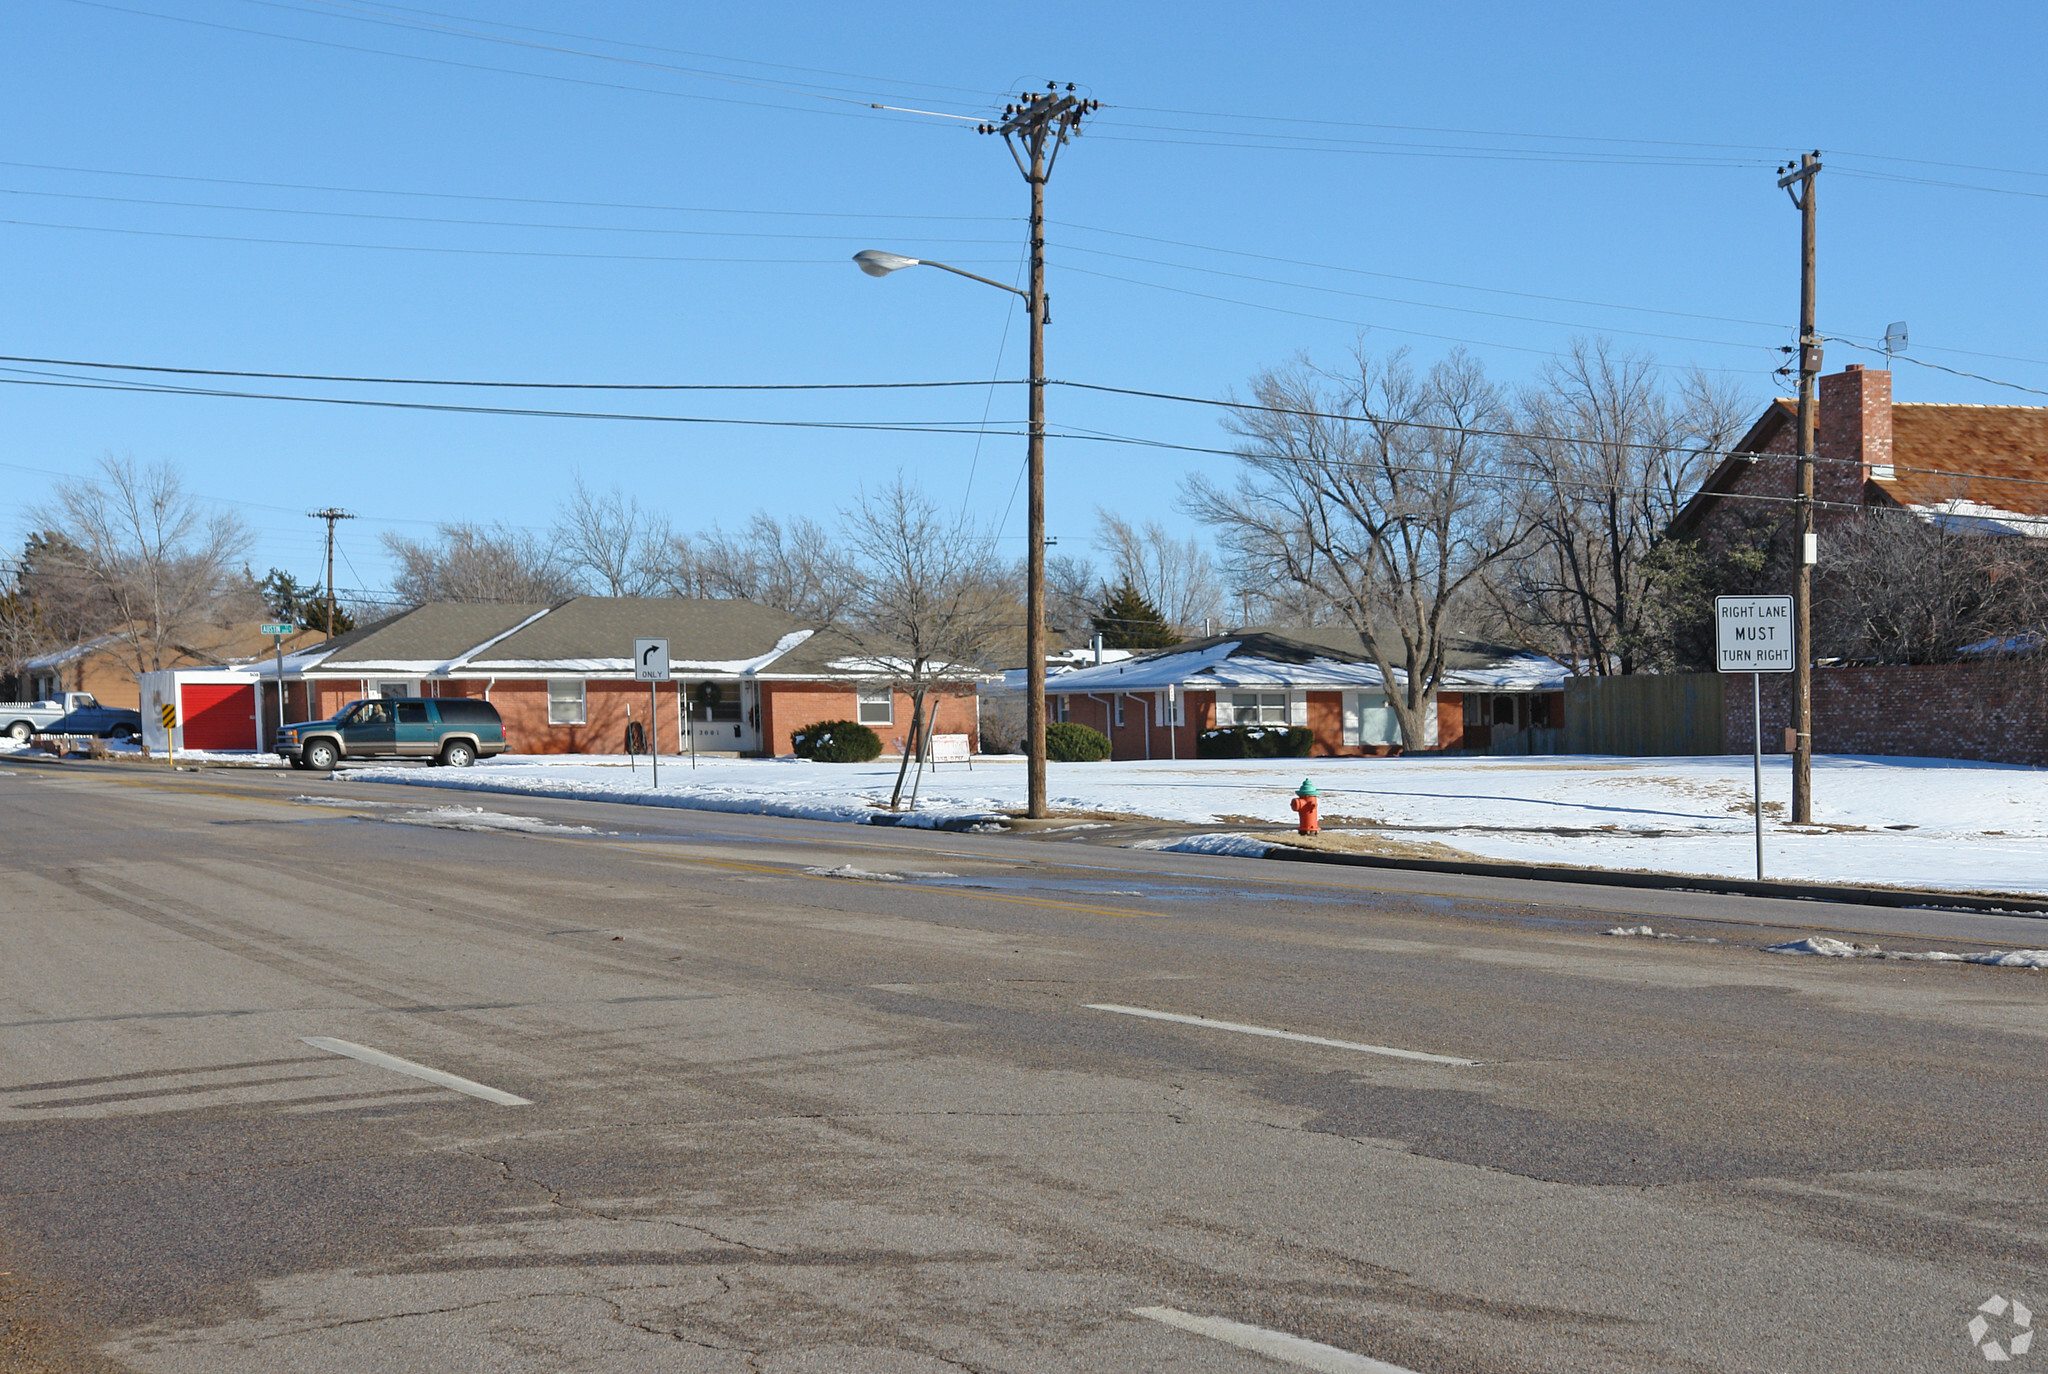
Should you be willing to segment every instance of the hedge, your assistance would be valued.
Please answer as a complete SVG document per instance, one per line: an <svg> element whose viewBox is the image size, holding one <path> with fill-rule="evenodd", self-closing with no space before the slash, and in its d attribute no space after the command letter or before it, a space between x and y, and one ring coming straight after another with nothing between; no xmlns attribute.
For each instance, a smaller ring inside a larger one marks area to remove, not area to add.
<svg viewBox="0 0 2048 1374"><path fill-rule="evenodd" d="M1201 731L1197 738L1197 757L1206 759L1309 757L1314 733L1307 727L1283 726L1231 726Z"/></svg>
<svg viewBox="0 0 2048 1374"><path fill-rule="evenodd" d="M881 754L883 746L880 737L869 727L852 721L838 720L818 723L794 732L792 739L793 751L801 758L830 763L862 763L874 760Z"/></svg>
<svg viewBox="0 0 2048 1374"><path fill-rule="evenodd" d="M1091 762L1109 759L1112 749L1111 741L1104 734L1082 724L1071 722L1053 722L1046 726L1047 760L1061 762Z"/></svg>

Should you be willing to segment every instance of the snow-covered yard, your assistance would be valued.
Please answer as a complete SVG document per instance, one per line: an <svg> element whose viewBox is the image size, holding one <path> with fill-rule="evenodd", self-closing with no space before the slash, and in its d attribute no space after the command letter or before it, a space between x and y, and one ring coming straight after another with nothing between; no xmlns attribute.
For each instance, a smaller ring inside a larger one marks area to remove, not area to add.
<svg viewBox="0 0 2048 1374"><path fill-rule="evenodd" d="M1049 769L1053 806L1082 820L1137 816L1201 826L1269 827L1292 821L1286 802L1306 776L1321 789L1324 830L1339 844L1386 852L1494 859L1742 877L1754 875L1749 759L1729 758L1435 758L1055 764ZM2048 894L2048 770L1930 759L1825 757L1815 759L1815 827L1794 830L1781 824L1789 802L1789 757L1764 760L1765 874L1774 878ZM624 756L504 757L465 770L358 766L345 776L374 782L545 795L858 822L875 818L895 779L895 764L828 765L789 760L664 760L657 792L644 759L633 770ZM981 758L926 774L913 823L961 822L1023 808L1025 776L1020 758ZM1205 836L1202 847L1255 853L1272 832L1233 830L1258 839L1239 843Z"/></svg>

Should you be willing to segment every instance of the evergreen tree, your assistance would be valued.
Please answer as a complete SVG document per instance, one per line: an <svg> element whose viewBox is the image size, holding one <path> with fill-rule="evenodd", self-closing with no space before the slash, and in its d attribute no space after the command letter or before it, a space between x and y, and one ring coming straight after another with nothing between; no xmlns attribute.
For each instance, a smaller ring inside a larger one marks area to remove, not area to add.
<svg viewBox="0 0 2048 1374"><path fill-rule="evenodd" d="M311 585L301 583L289 572L272 568L256 587L269 611L284 620L335 635L347 633L357 627L352 617L341 605L336 605L333 626L328 626L324 587L317 582Z"/></svg>
<svg viewBox="0 0 2048 1374"><path fill-rule="evenodd" d="M1110 592L1091 617L1091 626L1102 635L1105 647L1141 651L1169 647L1180 642L1183 637L1167 620L1127 579Z"/></svg>

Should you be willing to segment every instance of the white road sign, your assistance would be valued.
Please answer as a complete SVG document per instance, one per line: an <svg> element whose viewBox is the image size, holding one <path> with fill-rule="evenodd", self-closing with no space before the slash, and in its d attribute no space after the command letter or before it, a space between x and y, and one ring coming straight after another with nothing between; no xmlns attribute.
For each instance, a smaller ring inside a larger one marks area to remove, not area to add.
<svg viewBox="0 0 2048 1374"><path fill-rule="evenodd" d="M1777 673L1794 671L1794 648L1792 598L1788 596L1721 596L1715 598L1717 654L1717 667L1720 672Z"/></svg>
<svg viewBox="0 0 2048 1374"><path fill-rule="evenodd" d="M669 641L665 639L646 638L634 640L635 679L643 681L667 681L671 679L669 648Z"/></svg>

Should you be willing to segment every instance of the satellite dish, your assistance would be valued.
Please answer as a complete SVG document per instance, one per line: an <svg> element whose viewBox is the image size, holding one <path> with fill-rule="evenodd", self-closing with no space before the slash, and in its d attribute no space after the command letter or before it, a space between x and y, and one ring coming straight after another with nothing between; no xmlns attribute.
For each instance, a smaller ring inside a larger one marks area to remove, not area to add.
<svg viewBox="0 0 2048 1374"><path fill-rule="evenodd" d="M1884 349L1889 366L1893 354L1905 352L1908 342L1908 327L1906 321L1898 321L1887 326L1884 338Z"/></svg>

